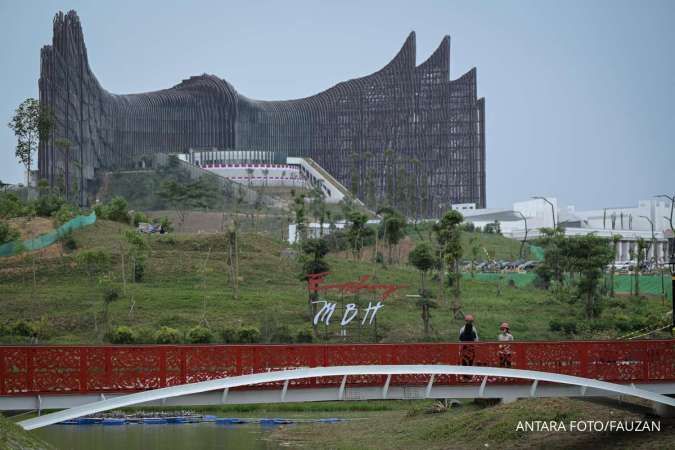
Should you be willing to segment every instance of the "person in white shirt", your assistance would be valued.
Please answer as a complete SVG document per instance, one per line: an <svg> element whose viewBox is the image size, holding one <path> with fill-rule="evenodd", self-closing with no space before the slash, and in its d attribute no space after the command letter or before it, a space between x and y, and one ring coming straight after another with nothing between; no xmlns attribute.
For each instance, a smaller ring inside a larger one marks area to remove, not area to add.
<svg viewBox="0 0 675 450"><path fill-rule="evenodd" d="M505 322L500 325L500 332L497 337L499 341L510 341L514 340L513 336L510 332L509 324Z"/></svg>

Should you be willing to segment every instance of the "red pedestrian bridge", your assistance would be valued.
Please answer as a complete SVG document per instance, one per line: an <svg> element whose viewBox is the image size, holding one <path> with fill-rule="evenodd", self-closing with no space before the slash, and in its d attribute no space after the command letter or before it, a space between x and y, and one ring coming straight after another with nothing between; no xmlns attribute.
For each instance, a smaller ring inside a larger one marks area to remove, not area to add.
<svg viewBox="0 0 675 450"><path fill-rule="evenodd" d="M133 404L156 405L205 405L212 404L333 400L497 397L504 398L562 396L599 396L610 397L633 395L667 405L671 403L663 394L675 394L675 340L518 342L380 344L210 345L66 346L0 346L0 410L18 410L68 408L104 401L138 392L161 389L167 394L150 397L135 396ZM325 368L321 371L305 370L300 376L294 369ZM289 375L252 376L283 371ZM237 383L220 382L239 376ZM181 386L194 386L183 392Z"/></svg>

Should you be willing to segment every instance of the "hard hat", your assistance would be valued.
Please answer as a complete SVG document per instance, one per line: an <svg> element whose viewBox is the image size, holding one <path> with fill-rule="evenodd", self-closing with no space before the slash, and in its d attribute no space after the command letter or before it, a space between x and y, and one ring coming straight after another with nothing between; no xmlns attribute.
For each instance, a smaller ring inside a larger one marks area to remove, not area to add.
<svg viewBox="0 0 675 450"><path fill-rule="evenodd" d="M469 314L467 314L466 316L465 314L464 320L468 322L471 321L475 320L474 319L473 315Z"/></svg>
<svg viewBox="0 0 675 450"><path fill-rule="evenodd" d="M505 322L500 325L500 329L510 329L509 324Z"/></svg>

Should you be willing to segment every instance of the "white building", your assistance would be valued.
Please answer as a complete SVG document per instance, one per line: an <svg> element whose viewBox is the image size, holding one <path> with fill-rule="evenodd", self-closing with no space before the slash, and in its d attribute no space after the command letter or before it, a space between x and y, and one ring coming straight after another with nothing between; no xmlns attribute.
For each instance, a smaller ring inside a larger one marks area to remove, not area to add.
<svg viewBox="0 0 675 450"><path fill-rule="evenodd" d="M617 249L616 261L634 260L637 249L637 242L641 238L649 243L648 259L663 263L669 258L669 221L665 218L670 216L670 202L658 199L650 200L641 200L636 207L616 207L588 210L578 210L573 206L561 209L556 198L546 196L546 200L534 199L516 202L511 209L461 209L453 207L463 213L466 220L481 228L490 223L498 222L502 233L506 236L521 240L525 237L525 224L527 223L527 240L540 236L539 229L544 227L551 228L554 222L564 227L566 235L575 236L593 233L598 236L610 238L615 235L621 236Z"/></svg>
<svg viewBox="0 0 675 450"><path fill-rule="evenodd" d="M198 150L190 149L188 153L177 155L181 160L191 163L213 173L237 183L253 187L278 187L301 188L313 186L319 186L325 195L325 202L333 204L338 203L350 194L346 188L324 169L310 158L298 157L285 157L271 152L247 150ZM354 201L362 205L358 199Z"/></svg>

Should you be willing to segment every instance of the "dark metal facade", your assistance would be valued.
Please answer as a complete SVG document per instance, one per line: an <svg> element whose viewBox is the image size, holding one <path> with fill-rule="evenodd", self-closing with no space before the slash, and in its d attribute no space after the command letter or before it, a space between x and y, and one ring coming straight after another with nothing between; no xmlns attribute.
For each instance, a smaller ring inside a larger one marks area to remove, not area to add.
<svg viewBox="0 0 675 450"><path fill-rule="evenodd" d="M415 216L436 216L451 203L473 202L485 207L485 173L484 100L477 97L475 68L456 80L449 80L450 40L446 35L438 48L425 62L416 67L415 33L410 34L398 54L384 68L368 76L343 82L314 96L291 101L259 101L242 96L226 81L210 74L192 77L169 89L142 94L114 95L102 89L89 67L80 23L75 11L55 16L53 44L43 47L41 57L40 100L54 111L57 122L52 138L39 146L39 175L53 183L64 170L66 155L72 162L70 172L86 181L94 179L96 168L113 169L133 166L146 154L186 151L190 148L247 149L282 152L292 156L310 156L371 206L389 203ZM56 138L66 138L73 144L68 156L53 145Z"/></svg>

